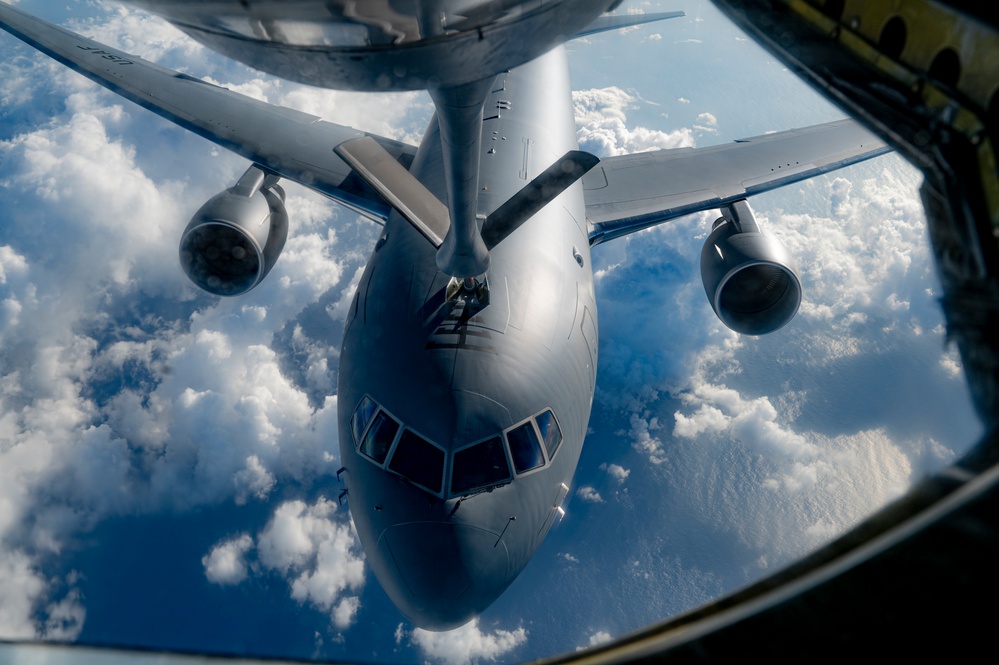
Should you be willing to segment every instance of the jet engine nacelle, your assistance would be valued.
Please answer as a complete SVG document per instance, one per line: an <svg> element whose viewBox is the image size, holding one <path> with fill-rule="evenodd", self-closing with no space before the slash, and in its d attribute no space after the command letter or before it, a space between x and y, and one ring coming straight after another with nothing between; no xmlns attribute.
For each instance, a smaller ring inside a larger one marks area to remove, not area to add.
<svg viewBox="0 0 999 665"><path fill-rule="evenodd" d="M702 249L700 262L702 281L709 300L716 314L726 326L741 334L758 335L769 333L781 328L793 318L801 302L801 284L791 256L782 243L760 231L745 200L741 200L723 208L723 216L716 221Z"/></svg>
<svg viewBox="0 0 999 665"><path fill-rule="evenodd" d="M235 186L215 195L197 211L183 233L180 244L180 262L187 276L201 289L220 296L236 296L247 292L261 282L274 265L287 239L288 218L284 203L285 195L275 176L268 176L256 166L251 166Z"/></svg>

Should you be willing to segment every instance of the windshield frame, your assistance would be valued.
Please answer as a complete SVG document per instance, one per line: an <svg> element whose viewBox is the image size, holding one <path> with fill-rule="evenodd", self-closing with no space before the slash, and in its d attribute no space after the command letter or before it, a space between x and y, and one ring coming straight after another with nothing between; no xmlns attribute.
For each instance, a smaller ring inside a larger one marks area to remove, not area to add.
<svg viewBox="0 0 999 665"><path fill-rule="evenodd" d="M453 498L465 497L494 489L511 483L515 477L514 469L509 449L502 431L495 434L482 438L452 451L449 456L448 473L448 494ZM474 486L468 489L455 492L453 488L454 472L454 462L456 455L493 439L498 439L506 462L507 474L504 478L495 482Z"/></svg>

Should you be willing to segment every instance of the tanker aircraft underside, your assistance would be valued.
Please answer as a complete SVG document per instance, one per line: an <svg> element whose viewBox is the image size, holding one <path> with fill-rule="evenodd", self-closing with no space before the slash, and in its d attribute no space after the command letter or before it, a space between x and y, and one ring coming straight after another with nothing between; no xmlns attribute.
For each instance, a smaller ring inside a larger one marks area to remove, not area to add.
<svg viewBox="0 0 999 665"><path fill-rule="evenodd" d="M462 625L487 608L524 568L560 515L581 451L594 394L599 336L590 247L700 210L722 210L702 249L701 274L708 300L721 321L742 334L774 332L794 317L801 299L800 279L788 253L776 239L759 231L746 197L885 153L884 144L849 119L705 148L665 150L599 159L578 150L563 41L571 37L682 14L600 15L617 4L608 0L376 2L352 1L166 2L135 2L163 15L202 43L265 71L312 84L367 90L429 89L437 111L419 146L408 145L240 95L74 34L0 3L0 28L122 96L246 158L252 163L235 185L206 202L179 236L182 267L198 286L216 295L237 296L255 287L275 265L289 231L280 179L298 182L384 225L347 315L339 371L341 479L367 560L395 605L416 625L437 631Z"/></svg>

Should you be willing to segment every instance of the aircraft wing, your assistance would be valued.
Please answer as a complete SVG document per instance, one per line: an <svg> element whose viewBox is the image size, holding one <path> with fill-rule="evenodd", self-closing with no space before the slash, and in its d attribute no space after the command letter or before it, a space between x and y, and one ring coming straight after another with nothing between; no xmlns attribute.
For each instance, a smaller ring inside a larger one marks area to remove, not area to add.
<svg viewBox="0 0 999 665"><path fill-rule="evenodd" d="M850 165L890 151L887 145L852 120L842 120L820 125L758 136L718 146L664 150L604 158L583 179L591 246L695 212L720 207L741 199Z"/></svg>
<svg viewBox="0 0 999 665"><path fill-rule="evenodd" d="M370 218L384 220L390 209L388 203L369 186L332 150L339 144L368 134L352 128L327 122L316 116L259 101L111 48L39 19L9 5L0 2L0 27L44 53L118 94L197 134L256 163L264 168L322 193ZM369 135L407 169L416 153L416 147L382 137Z"/></svg>

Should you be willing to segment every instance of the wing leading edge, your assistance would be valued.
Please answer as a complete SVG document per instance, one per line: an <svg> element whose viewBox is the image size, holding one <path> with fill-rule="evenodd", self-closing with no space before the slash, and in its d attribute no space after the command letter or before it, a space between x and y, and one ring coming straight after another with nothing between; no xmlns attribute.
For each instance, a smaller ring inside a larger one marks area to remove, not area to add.
<svg viewBox="0 0 999 665"><path fill-rule="evenodd" d="M332 150L340 143L358 137L371 136L407 169L415 155L416 147L325 121L316 116L259 101L127 54L48 23L9 5L0 3L0 27L42 52L118 94L197 134L252 161L270 171L320 192L370 218L384 221L391 207Z"/></svg>
<svg viewBox="0 0 999 665"><path fill-rule="evenodd" d="M697 149L685 148L633 154L602 159L583 179L591 246L695 212L721 207L742 199L822 174L889 152L888 146L853 120L842 120L815 126L758 136L727 144Z"/></svg>

